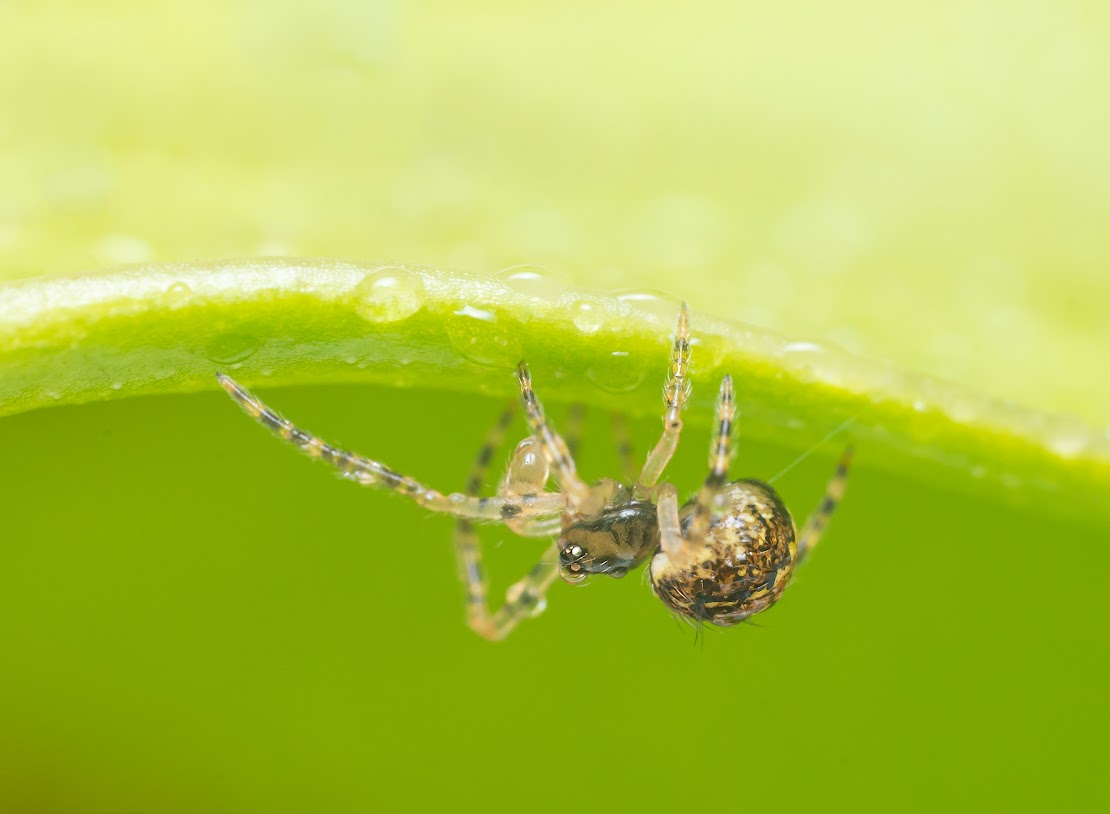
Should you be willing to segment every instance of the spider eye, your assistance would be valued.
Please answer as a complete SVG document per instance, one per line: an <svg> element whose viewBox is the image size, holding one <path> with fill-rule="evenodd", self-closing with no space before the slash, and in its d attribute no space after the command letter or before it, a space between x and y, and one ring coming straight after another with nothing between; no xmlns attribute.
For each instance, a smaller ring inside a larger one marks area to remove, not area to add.
<svg viewBox="0 0 1110 814"><path fill-rule="evenodd" d="M575 572L583 570L581 560L583 560L586 552L581 545L573 544L562 549L560 553L560 563L567 569Z"/></svg>

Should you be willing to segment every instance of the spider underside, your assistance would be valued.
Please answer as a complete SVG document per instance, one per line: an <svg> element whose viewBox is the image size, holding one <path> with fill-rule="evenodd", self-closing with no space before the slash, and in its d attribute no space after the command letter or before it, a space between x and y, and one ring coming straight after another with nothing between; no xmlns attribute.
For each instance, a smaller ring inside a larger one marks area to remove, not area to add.
<svg viewBox="0 0 1110 814"><path fill-rule="evenodd" d="M522 362L516 371L529 435L515 447L494 497L478 497L485 475L516 411L511 405L500 416L478 456L464 493L443 494L378 462L332 446L290 423L229 377L218 373L219 382L249 415L311 456L332 463L349 480L402 493L427 509L456 517L455 545L460 578L466 590L468 624L486 639L503 639L522 620L543 610L547 590L558 576L574 584L594 573L620 577L650 559L650 578L655 595L676 614L693 621L732 626L773 605L783 593L795 568L816 544L843 494L852 450L846 450L818 508L797 535L791 515L771 485L755 480L728 481L735 413L732 379L726 375L721 382L709 460L710 471L696 497L680 507L675 486L659 481L676 448L683 425L681 413L691 391L689 369L691 352L688 310L683 303L676 322L669 372L663 390L665 406L662 435L637 474L623 421L613 416L627 482L606 478L589 485L579 477L571 450L576 446L582 410L572 408L567 439L555 432L534 392L528 367ZM474 522L501 522L521 536L557 538L527 575L511 586L501 607L492 612ZM552 480L558 491L547 491Z"/></svg>

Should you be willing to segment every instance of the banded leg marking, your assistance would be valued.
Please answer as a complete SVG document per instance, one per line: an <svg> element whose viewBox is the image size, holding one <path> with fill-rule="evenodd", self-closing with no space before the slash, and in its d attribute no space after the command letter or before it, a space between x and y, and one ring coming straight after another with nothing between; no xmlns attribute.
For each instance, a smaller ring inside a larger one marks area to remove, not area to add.
<svg viewBox="0 0 1110 814"><path fill-rule="evenodd" d="M681 413L691 391L691 383L688 378L691 354L688 306L683 302L677 318L673 343L670 369L663 390L665 409L663 420L664 428L662 436L648 456L636 484L642 492L655 486L676 450L683 425Z"/></svg>
<svg viewBox="0 0 1110 814"><path fill-rule="evenodd" d="M558 548L553 544L523 579L513 584L507 591L505 603L494 613L487 626L478 632L486 638L492 640L503 640L520 621L539 615L546 607L546 593L558 575Z"/></svg>
<svg viewBox="0 0 1110 814"><path fill-rule="evenodd" d="M691 540L700 540L707 531L715 498L728 479L728 469L732 453L732 438L735 419L735 403L731 376L726 375L722 381L718 397L716 412L716 431L711 443L709 460L710 472L704 482L697 499L687 537Z"/></svg>
<svg viewBox="0 0 1110 814"><path fill-rule="evenodd" d="M572 508L584 502L589 494L589 488L577 475L576 466L562 437L555 431L547 420L541 403L533 390L530 373L526 363L522 362L518 366L517 375L526 417L531 432L539 439L544 455L552 469L552 474L565 496L567 504Z"/></svg>
<svg viewBox="0 0 1110 814"><path fill-rule="evenodd" d="M456 521L455 547L460 579L466 589L467 618L470 628L482 634L488 629L491 619L488 603L488 590L482 555L477 533L471 520L461 518ZM475 460L466 488L468 497L474 497L481 489L483 480L488 472L495 451L502 441L513 416L515 405L509 405L503 411L489 433Z"/></svg>
<svg viewBox="0 0 1110 814"><path fill-rule="evenodd" d="M834 474L827 486L824 497L815 512L811 515L798 535L796 560L799 564L818 543L829 521L845 492L847 477L853 455L853 447L848 447L841 456Z"/></svg>
<svg viewBox="0 0 1110 814"><path fill-rule="evenodd" d="M469 519L459 519L456 524L455 546L460 578L466 588L467 620L470 628L487 639L496 640L504 638L521 620L542 611L546 591L557 574L557 559L554 551L548 552L526 577L513 585L508 591L505 603L495 612L491 614L488 598L488 585L476 529ZM480 490L495 451L502 441L513 416L514 406L510 405L501 415L491 431L477 457L467 484L467 490L472 495ZM550 521L534 518L531 522L541 523Z"/></svg>
<svg viewBox="0 0 1110 814"><path fill-rule="evenodd" d="M511 518L528 518L561 514L565 507L565 497L556 493L546 493L516 498L496 497L479 498L458 493L443 494L378 462L352 452L336 449L319 438L289 422L228 376L218 373L219 383L246 413L284 440L293 444L312 457L326 461L340 470L342 476L366 486L383 488L404 495L431 511L478 520L501 521Z"/></svg>

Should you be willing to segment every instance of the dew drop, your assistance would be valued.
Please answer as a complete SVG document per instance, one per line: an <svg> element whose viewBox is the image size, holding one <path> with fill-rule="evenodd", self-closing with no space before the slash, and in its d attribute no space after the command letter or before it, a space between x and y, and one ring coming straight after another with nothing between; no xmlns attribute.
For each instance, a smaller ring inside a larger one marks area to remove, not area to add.
<svg viewBox="0 0 1110 814"><path fill-rule="evenodd" d="M800 341L788 343L784 348L784 353L799 354L823 354L826 350L821 346L813 342Z"/></svg>
<svg viewBox="0 0 1110 814"><path fill-rule="evenodd" d="M815 343L806 341L797 341L786 344L782 349L782 355L785 366L789 368L794 375L799 377L804 381L811 381L815 379L820 366L826 363L826 350L821 346Z"/></svg>
<svg viewBox="0 0 1110 814"><path fill-rule="evenodd" d="M416 273L400 267L383 267L365 275L353 289L353 306L356 313L367 321L385 323L403 320L420 310L426 299L426 293L422 278Z"/></svg>
<svg viewBox="0 0 1110 814"><path fill-rule="evenodd" d="M690 341L691 347L691 356L699 370L703 372L717 370L723 366L727 350L724 342L719 336L693 336Z"/></svg>
<svg viewBox="0 0 1110 814"><path fill-rule="evenodd" d="M572 320L576 328L584 334L591 335L599 331L604 323L604 314L602 306L598 303L585 300L578 300L572 306Z"/></svg>
<svg viewBox="0 0 1110 814"><path fill-rule="evenodd" d="M253 355L259 348L259 342L251 335L236 333L230 333L221 336L212 341L205 350L205 356L212 362L223 365L238 365Z"/></svg>
<svg viewBox="0 0 1110 814"><path fill-rule="evenodd" d="M466 305L452 314L444 324L450 342L459 354L470 361L486 367L513 367L522 359L522 349L515 326L498 317L492 312Z"/></svg>
<svg viewBox="0 0 1110 814"><path fill-rule="evenodd" d="M1066 459L1079 457L1089 448L1093 445L1093 434L1085 425L1078 421L1064 417L1059 417L1047 428L1046 437L1049 448L1059 456Z"/></svg>
<svg viewBox="0 0 1110 814"><path fill-rule="evenodd" d="M175 282L166 289L165 297L169 304L176 307L184 304L192 293L192 289L186 284L182 282Z"/></svg>
<svg viewBox="0 0 1110 814"><path fill-rule="evenodd" d="M563 276L542 267L529 265L520 265L505 269L498 273L495 277L515 292L539 300L555 301L563 294L567 287L567 281Z"/></svg>
<svg viewBox="0 0 1110 814"><path fill-rule="evenodd" d="M657 320L669 325L674 323L680 308L680 303L672 297L657 291L644 289L646 290L631 290L617 294L616 299L627 304L636 310Z"/></svg>
<svg viewBox="0 0 1110 814"><path fill-rule="evenodd" d="M600 389L614 393L624 393L634 390L642 384L646 376L646 367L638 357L625 351L614 351L602 357L587 369L587 376L591 382Z"/></svg>
<svg viewBox="0 0 1110 814"><path fill-rule="evenodd" d="M123 387L123 383L119 381L115 381L110 384L110 388L115 391L120 391Z"/></svg>

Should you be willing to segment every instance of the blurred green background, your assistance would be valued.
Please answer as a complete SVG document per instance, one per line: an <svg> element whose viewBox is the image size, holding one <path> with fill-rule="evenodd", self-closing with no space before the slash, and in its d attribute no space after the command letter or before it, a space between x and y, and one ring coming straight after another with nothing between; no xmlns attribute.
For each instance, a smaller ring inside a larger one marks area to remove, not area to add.
<svg viewBox="0 0 1110 814"><path fill-rule="evenodd" d="M370 257L490 272L522 262L553 267L581 286L665 289L701 310L824 341L1102 427L1110 414L1110 286L1104 238L1110 212L1110 7L1096 2L714 3L120 2L0 2L0 278L70 273L123 263L259 255ZM673 622L638 577L552 591L549 612L494 646L465 629L446 521L335 479L272 442L215 392L44 410L0 420L5 541L0 546L0 811L169 810L346 810L417 805L554 810L567 808L1094 809L1107 804L1105 592L1110 530L1080 513L1026 513L889 477L862 462L827 539L780 605L744 628L695 636ZM352 386L262 391L298 422L448 490L460 486L499 404L477 396ZM536 558L540 547L491 528L486 535L495 596ZM819 451L780 481L786 502L802 515L816 502L836 450ZM788 449L742 442L736 471L766 477L789 465L815 438ZM609 428L594 415L582 467L594 477L615 471ZM691 431L670 476L687 490L703 476L706 433ZM658 431L651 421L633 427L641 451Z"/></svg>

